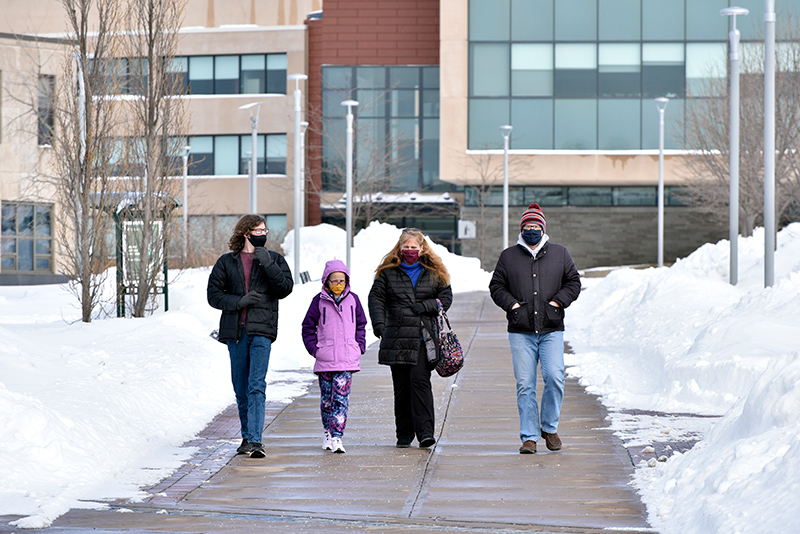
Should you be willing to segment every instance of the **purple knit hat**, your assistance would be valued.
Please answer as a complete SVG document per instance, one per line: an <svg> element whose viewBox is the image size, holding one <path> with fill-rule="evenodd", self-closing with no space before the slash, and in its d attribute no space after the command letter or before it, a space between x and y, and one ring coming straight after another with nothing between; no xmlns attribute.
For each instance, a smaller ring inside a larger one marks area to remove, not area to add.
<svg viewBox="0 0 800 534"><path fill-rule="evenodd" d="M533 202L523 213L520 223L520 230L528 223L537 223L541 226L543 231L546 231L546 219L539 205Z"/></svg>

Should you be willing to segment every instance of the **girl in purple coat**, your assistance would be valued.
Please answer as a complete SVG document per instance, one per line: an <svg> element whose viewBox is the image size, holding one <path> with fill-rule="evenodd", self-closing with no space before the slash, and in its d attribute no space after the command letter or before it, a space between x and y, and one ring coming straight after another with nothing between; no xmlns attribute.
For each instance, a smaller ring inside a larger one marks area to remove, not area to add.
<svg viewBox="0 0 800 534"><path fill-rule="evenodd" d="M345 454L342 438L346 424L352 373L360 370L360 357L366 350L365 328L367 320L358 296L350 291L349 272L345 264L339 260L333 260L326 263L322 278L322 291L314 297L302 324L302 335L305 347L316 360L314 372L318 377L321 395L321 417L324 430L323 449Z"/></svg>

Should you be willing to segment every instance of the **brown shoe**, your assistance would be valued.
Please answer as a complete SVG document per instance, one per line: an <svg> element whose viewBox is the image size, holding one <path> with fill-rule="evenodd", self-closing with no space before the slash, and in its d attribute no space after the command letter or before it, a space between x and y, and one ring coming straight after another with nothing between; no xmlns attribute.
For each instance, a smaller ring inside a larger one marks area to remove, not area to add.
<svg viewBox="0 0 800 534"><path fill-rule="evenodd" d="M562 443L557 433L549 433L542 431L542 436L545 440L547 448L552 451L559 451L562 447Z"/></svg>
<svg viewBox="0 0 800 534"><path fill-rule="evenodd" d="M537 446L535 441L530 440L526 440L522 445L519 450L519 454L533 454L537 452Z"/></svg>

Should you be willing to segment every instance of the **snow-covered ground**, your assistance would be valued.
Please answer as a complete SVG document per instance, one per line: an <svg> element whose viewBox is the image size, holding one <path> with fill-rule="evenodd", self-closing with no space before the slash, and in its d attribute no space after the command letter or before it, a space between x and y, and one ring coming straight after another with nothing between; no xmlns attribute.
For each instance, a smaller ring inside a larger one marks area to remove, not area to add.
<svg viewBox="0 0 800 534"><path fill-rule="evenodd" d="M764 229L739 242L739 284L729 285L729 241L705 245L667 269L617 270L602 279L583 279L591 285L567 312L567 337L576 354L568 357L569 372L577 375L589 391L600 395L611 410L612 423L632 449L641 452L652 443L706 437L687 453L673 455L665 462L643 459L634 480L647 506L651 524L662 534L783 533L800 533L800 224L795 223L778 233L774 286L764 289ZM720 415L722 419L631 415L630 410L706 415Z"/></svg>
<svg viewBox="0 0 800 534"><path fill-rule="evenodd" d="M774 287L763 289L763 233L740 241L740 284L728 285L728 241L706 245L671 267L645 270L619 269L602 279L584 278L585 291L567 313L567 338L576 354L568 356L569 371L610 407L612 423L629 446L647 456L650 443L705 438L688 453L672 455L666 462L643 461L633 479L647 505L653 527L664 534L761 533L800 532L800 242L800 223L779 233ZM195 452L181 447L233 400L226 347L208 336L218 323L219 312L206 305L205 290L209 268L178 272L170 286L170 311L142 319L100 318L89 324L80 323L74 298L60 286L0 287L0 515L24 515L18 527L44 527L72 507L98 506L103 499L143 497L139 489L163 478ZM305 392L312 378L312 360L301 347L300 322L319 283L301 285L282 303L278 340L273 346L267 392L269 399L287 402ZM397 227L375 223L357 235L352 253L353 288L365 301L376 265L398 237ZM344 258L344 231L327 225L302 229L301 269L318 278L327 259ZM474 259L457 257L437 248L451 273L455 292L486 289L490 277ZM288 234L283 251L291 266L293 235ZM701 419L690 414L721 416Z"/></svg>

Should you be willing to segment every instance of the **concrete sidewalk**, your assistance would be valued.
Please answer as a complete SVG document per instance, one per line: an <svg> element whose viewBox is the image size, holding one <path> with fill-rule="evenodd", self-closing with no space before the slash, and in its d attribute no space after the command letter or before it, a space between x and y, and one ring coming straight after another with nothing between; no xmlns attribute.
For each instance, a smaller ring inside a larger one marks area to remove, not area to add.
<svg viewBox="0 0 800 534"><path fill-rule="evenodd" d="M605 409L573 380L568 380L559 434L565 447L557 454L547 451L542 440L537 455L520 455L515 388L503 313L492 304L487 292L457 294L449 317L466 351L467 364L457 376L446 379L433 375L437 423L437 445L430 450L395 448L390 369L377 365L377 343L362 358L363 371L354 375L348 425L344 438L347 454L334 454L322 450L318 390L314 384L309 393L274 414L265 432L266 459L230 456L239 439L225 440L230 459L216 470L205 467L204 484L187 484L172 502L117 503L134 512L72 510L58 520L47 532L189 532L220 533L264 531L269 532L491 532L649 532L644 507L628 483L634 468L626 450L605 425Z"/></svg>

